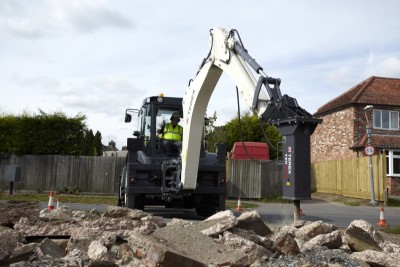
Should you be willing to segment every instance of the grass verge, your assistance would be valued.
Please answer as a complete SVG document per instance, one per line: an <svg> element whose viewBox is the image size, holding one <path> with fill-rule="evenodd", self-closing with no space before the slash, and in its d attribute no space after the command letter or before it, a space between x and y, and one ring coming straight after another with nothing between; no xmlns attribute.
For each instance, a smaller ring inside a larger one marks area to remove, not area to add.
<svg viewBox="0 0 400 267"><path fill-rule="evenodd" d="M118 201L118 196L106 196L84 195L78 195L56 194L54 197L54 201L56 202L58 197L60 197L60 203L72 203L95 204L102 204L115 206ZM49 194L41 194L27 193L25 194L20 194L8 195L0 194L0 200L15 201L15 202L19 201L32 202L49 202ZM233 200L226 200L226 209L232 209L237 207L237 201ZM245 201L241 201L241 207L246 209L247 208L255 208L259 205L251 203Z"/></svg>
<svg viewBox="0 0 400 267"><path fill-rule="evenodd" d="M227 200L225 201L226 209L235 209L238 205L237 201L233 200ZM250 203L245 201L241 201L241 208L247 209L256 208L258 205L254 203Z"/></svg>
<svg viewBox="0 0 400 267"><path fill-rule="evenodd" d="M62 194L53 196L56 203L58 197L60 197L60 203L78 203L95 204L116 205L118 200L118 196L105 196L83 195L67 195ZM0 195L0 200L16 201L37 202L49 202L49 194L15 194L13 195Z"/></svg>
<svg viewBox="0 0 400 267"><path fill-rule="evenodd" d="M398 226L394 226L382 227L380 230L386 233L395 234L400 235L400 225L396 225Z"/></svg>
<svg viewBox="0 0 400 267"><path fill-rule="evenodd" d="M388 206L393 207L400 207L400 200L391 198L388 198Z"/></svg>

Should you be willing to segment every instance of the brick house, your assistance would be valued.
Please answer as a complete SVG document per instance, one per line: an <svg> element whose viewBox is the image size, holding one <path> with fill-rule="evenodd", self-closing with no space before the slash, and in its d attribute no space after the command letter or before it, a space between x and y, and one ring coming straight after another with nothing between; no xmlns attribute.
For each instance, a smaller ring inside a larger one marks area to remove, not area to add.
<svg viewBox="0 0 400 267"><path fill-rule="evenodd" d="M367 125L372 126L370 143L375 149L375 153L385 152L387 156L387 185L389 190L389 194L396 195L400 195L400 135L399 122L400 100L400 79L377 77L373 76L358 84L321 107L317 111L313 116L324 119L322 124L318 125L315 131L311 137L311 162L316 162L365 156L364 149L368 144Z"/></svg>

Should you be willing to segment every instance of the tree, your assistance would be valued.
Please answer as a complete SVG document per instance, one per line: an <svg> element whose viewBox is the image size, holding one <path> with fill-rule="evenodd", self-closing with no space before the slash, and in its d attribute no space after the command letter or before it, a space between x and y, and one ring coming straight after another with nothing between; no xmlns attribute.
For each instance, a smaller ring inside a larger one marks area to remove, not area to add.
<svg viewBox="0 0 400 267"><path fill-rule="evenodd" d="M16 123L14 126L16 131L15 142L15 146L11 153L22 154L74 154L79 155L81 150L80 146L81 140L80 141L81 134L86 128L84 121L87 117L79 114L72 118L68 118L63 112L56 112L52 114L49 114L39 109L39 114L31 114L25 113L18 117L16 117Z"/></svg>
<svg viewBox="0 0 400 267"><path fill-rule="evenodd" d="M79 114L74 117L67 117L63 112L56 112L52 114L39 110L39 114L30 114L26 112L19 116L9 115L0 117L0 151L5 153L24 154L35 154L33 155L48 154L77 155L93 155L95 150L85 144L85 138L91 139L90 144L93 143L93 134L92 130L88 130L85 123L86 116ZM91 132L91 134L86 135L86 132ZM91 154L86 154L87 151Z"/></svg>
<svg viewBox="0 0 400 267"><path fill-rule="evenodd" d="M16 134L15 127L13 127L16 123L16 119L14 116L8 115L4 115L6 116L0 117L0 152L6 154L10 154L10 152L15 146L15 142L14 138Z"/></svg>
<svg viewBox="0 0 400 267"><path fill-rule="evenodd" d="M224 126L217 126L215 125L217 118L217 114L215 110L213 114L213 115L207 118L206 120L207 122L205 126L205 131L206 149L210 152L216 152L216 144L219 143L225 143L225 137L224 139L225 134L224 130Z"/></svg>
<svg viewBox="0 0 400 267"><path fill-rule="evenodd" d="M101 156L102 154L102 148L103 146L101 142L102 136L101 138L101 134L98 130L94 136L93 133L92 129L87 130L86 128L83 132L83 137L80 139L82 140L81 147L81 151L80 155L95 156Z"/></svg>
<svg viewBox="0 0 400 267"><path fill-rule="evenodd" d="M206 117L205 130L205 136L206 136L214 131L216 127L215 124L215 123L217 119L217 113L218 112L214 111L213 115L209 117Z"/></svg>
<svg viewBox="0 0 400 267"><path fill-rule="evenodd" d="M93 143L94 151L94 155L97 156L102 156L103 151L102 138L101 133L98 131L96 131L96 133L94 137Z"/></svg>
<svg viewBox="0 0 400 267"><path fill-rule="evenodd" d="M273 146L275 146L282 140L282 138L278 130L275 126L272 126L268 123L263 123L260 127L260 121L256 115L251 115L248 111L240 117L240 127L239 124L239 117L236 117L223 126L218 127L214 127L213 131L207 135L207 140L212 140L214 144L218 142L222 142L226 144L227 151L231 151L235 142L247 141L258 142L268 142L274 145L269 145L269 153L271 159L275 159L277 154L276 150ZM262 126L268 138L266 139L261 128ZM210 149L210 151L216 151L211 149ZM215 146L211 148L215 148Z"/></svg>
<svg viewBox="0 0 400 267"><path fill-rule="evenodd" d="M225 126L216 126L213 131L209 133L206 137L207 150L211 152L216 152L216 144L221 143L225 143L226 145L226 137L225 139L226 133Z"/></svg>
<svg viewBox="0 0 400 267"><path fill-rule="evenodd" d="M84 136L82 140L81 150L81 154L84 155L94 155L94 150L93 145L94 137L93 132L90 128L90 130L85 130L84 132Z"/></svg>

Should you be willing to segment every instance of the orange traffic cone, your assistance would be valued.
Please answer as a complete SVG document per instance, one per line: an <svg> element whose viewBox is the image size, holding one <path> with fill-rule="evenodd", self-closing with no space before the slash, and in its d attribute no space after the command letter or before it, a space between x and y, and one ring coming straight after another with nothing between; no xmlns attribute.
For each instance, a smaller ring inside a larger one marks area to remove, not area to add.
<svg viewBox="0 0 400 267"><path fill-rule="evenodd" d="M301 216L305 216L305 214L301 208L300 211L299 215Z"/></svg>
<svg viewBox="0 0 400 267"><path fill-rule="evenodd" d="M57 198L56 208L59 209L61 205L60 197Z"/></svg>
<svg viewBox="0 0 400 267"><path fill-rule="evenodd" d="M52 190L50 193L48 205L48 210L53 210L54 208L54 193Z"/></svg>
<svg viewBox="0 0 400 267"><path fill-rule="evenodd" d="M378 223L376 224L379 226L389 226L386 222L384 216L384 209L385 208L381 207L380 212L380 219Z"/></svg>
<svg viewBox="0 0 400 267"><path fill-rule="evenodd" d="M243 207L242 209L241 204L240 196L239 195L236 209L236 211L243 211Z"/></svg>

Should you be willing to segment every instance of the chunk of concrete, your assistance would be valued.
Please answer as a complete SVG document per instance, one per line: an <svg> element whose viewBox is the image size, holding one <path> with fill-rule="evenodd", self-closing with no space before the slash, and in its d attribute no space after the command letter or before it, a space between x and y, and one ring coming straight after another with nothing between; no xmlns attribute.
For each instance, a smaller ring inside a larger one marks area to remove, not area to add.
<svg viewBox="0 0 400 267"><path fill-rule="evenodd" d="M320 221L316 221L299 228L300 233L301 232L310 238L310 239L321 234L327 234L337 230L337 227L331 224L328 224L324 222Z"/></svg>
<svg viewBox="0 0 400 267"><path fill-rule="evenodd" d="M274 248L282 253L286 255L295 255L300 253L300 250L298 245L293 236L287 232L280 232L274 235Z"/></svg>
<svg viewBox="0 0 400 267"><path fill-rule="evenodd" d="M49 256L53 258L61 258L65 256L66 255L65 251L49 238L45 238L39 245L37 249L38 254L41 255L45 256Z"/></svg>
<svg viewBox="0 0 400 267"><path fill-rule="evenodd" d="M217 242L212 238L201 233L194 227L186 227L174 225L156 229L150 236L146 236L138 234L131 235L128 242L135 253L136 257L143 259L151 266L168 264L180 261L190 262L195 266L205 266L209 265L224 266L239 265L237 266L249 265L250 263L246 253L239 249L235 249ZM174 265L177 266L184 266L182 265Z"/></svg>
<svg viewBox="0 0 400 267"><path fill-rule="evenodd" d="M234 227L238 224L238 220L237 219L234 215L232 211L229 210L225 211L219 212L210 217L203 221L198 223L195 227L199 231L203 234L209 236L213 237L217 236L225 231Z"/></svg>
<svg viewBox="0 0 400 267"><path fill-rule="evenodd" d="M108 206L108 208L106 212L102 215L105 217L119 218L124 217L129 218L133 220L139 220L144 217L149 216L150 215L140 210L126 208L124 207L112 206Z"/></svg>
<svg viewBox="0 0 400 267"><path fill-rule="evenodd" d="M271 230L264 222L257 211L255 210L250 212L245 212L240 215L238 219L238 223L236 227L239 228L252 231L258 235L263 236L268 236L272 234Z"/></svg>
<svg viewBox="0 0 400 267"><path fill-rule="evenodd" d="M93 260L104 261L110 261L110 257L111 258L106 247L99 241L97 240L95 240L91 242L88 248L87 254L89 258Z"/></svg>
<svg viewBox="0 0 400 267"><path fill-rule="evenodd" d="M345 240L350 248L354 252L361 252L367 250L382 251L382 249L373 237L372 237L370 229L367 224L363 223L355 222L353 224L354 220L345 231L344 236ZM366 226L367 228L363 227Z"/></svg>
<svg viewBox="0 0 400 267"><path fill-rule="evenodd" d="M21 240L21 237L18 232L15 231L7 227L0 226L0 260L7 257L11 255L13 251Z"/></svg>

